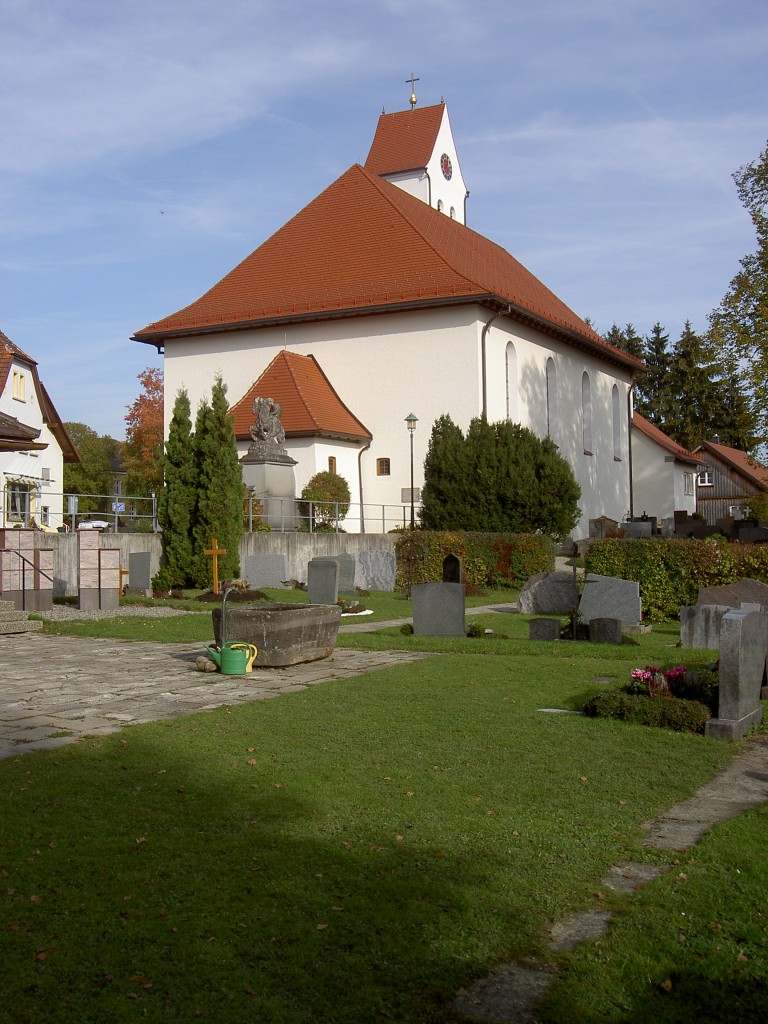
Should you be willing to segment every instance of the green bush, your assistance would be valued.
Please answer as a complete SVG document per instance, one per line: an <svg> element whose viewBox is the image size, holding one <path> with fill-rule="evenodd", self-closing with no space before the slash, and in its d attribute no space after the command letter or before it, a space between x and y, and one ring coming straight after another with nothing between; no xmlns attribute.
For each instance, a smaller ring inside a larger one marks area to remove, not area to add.
<svg viewBox="0 0 768 1024"><path fill-rule="evenodd" d="M586 572L634 580L639 583L644 617L647 621L660 622L677 618L681 607L696 603L699 588L735 582L743 578L752 578L768 584L768 545L734 544L722 539L695 540L691 539L644 540L611 538L590 544L585 561Z"/></svg>
<svg viewBox="0 0 768 1024"><path fill-rule="evenodd" d="M300 517L308 529L311 517L313 529L319 532L335 530L339 520L343 520L349 511L351 497L348 483L341 475L324 470L314 475L301 492L301 499L298 504Z"/></svg>
<svg viewBox="0 0 768 1024"><path fill-rule="evenodd" d="M610 690L589 698L584 706L584 713L590 717L612 718L644 725L695 733L703 733L705 724L711 717L710 709L697 701L681 699L671 695L656 696L628 693L623 690Z"/></svg>
<svg viewBox="0 0 768 1024"><path fill-rule="evenodd" d="M461 559L465 585L475 589L519 586L533 574L554 569L554 543L549 536L526 534L502 534L449 531L439 532L409 531L399 538L396 547L397 574L396 587L404 588L411 584L442 581L443 575L443 561L448 554L455 554Z"/></svg>

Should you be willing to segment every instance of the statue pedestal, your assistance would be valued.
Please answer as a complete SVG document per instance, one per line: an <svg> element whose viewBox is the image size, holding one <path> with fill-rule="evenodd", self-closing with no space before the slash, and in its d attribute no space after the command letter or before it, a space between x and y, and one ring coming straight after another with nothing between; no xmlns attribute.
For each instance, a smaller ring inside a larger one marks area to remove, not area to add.
<svg viewBox="0 0 768 1024"><path fill-rule="evenodd" d="M245 486L262 502L264 510L263 521L273 529L283 531L296 530L299 525L296 504L294 467L297 461L285 455L272 460L249 452L240 461Z"/></svg>

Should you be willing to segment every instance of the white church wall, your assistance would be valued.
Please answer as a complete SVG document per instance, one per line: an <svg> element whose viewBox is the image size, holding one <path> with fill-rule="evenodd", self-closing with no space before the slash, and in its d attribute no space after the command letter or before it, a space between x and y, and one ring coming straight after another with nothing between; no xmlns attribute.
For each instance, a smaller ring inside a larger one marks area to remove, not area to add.
<svg viewBox="0 0 768 1024"><path fill-rule="evenodd" d="M437 136L433 153L428 164L427 170L431 184L431 206L450 216L451 210L455 211L453 219L465 224L465 202L467 190L461 171L447 112L445 109ZM446 179L441 163L443 155L449 158L451 170L450 177Z"/></svg>

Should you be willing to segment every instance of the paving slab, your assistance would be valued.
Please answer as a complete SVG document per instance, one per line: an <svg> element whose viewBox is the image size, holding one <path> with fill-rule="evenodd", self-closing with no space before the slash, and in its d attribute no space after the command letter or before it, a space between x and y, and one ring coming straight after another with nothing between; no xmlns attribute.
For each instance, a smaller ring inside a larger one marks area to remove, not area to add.
<svg viewBox="0 0 768 1024"><path fill-rule="evenodd" d="M133 724L150 722L298 691L330 680L346 678L422 659L428 655L399 652L365 652L337 649L329 659L283 668L261 669L244 676L224 676L219 673L202 673L196 669L196 660L203 652L203 645L108 640L32 633L7 638L0 635L0 758L73 742L87 735L102 735ZM55 735L69 730L70 736Z"/></svg>

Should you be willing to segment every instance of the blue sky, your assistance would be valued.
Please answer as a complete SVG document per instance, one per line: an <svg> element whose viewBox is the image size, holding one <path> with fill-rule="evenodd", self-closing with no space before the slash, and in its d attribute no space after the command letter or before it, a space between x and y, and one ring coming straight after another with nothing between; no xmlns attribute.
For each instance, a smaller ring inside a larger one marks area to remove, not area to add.
<svg viewBox="0 0 768 1024"><path fill-rule="evenodd" d="M161 362L152 348L129 341L133 332L193 301L356 161L365 161L379 113L407 108L412 71L420 106L446 100L469 194L468 225L505 247L600 331L631 321L645 334L658 319L676 340L686 318L700 331L756 239L737 197L730 174L759 156L768 138L768 6L761 0L328 0L4 0L0 8L0 239L0 329L34 358L62 419L84 421L99 432L123 437L125 409L138 394L137 373ZM243 391L259 373L244 368Z"/></svg>

